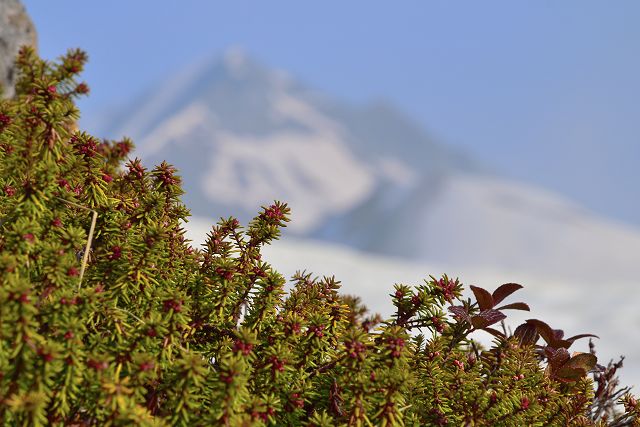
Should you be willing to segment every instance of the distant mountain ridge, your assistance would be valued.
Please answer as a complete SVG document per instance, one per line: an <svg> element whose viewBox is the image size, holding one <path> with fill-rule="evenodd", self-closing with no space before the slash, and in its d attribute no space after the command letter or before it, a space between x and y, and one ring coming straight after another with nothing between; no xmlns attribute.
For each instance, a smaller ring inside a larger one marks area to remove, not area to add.
<svg viewBox="0 0 640 427"><path fill-rule="evenodd" d="M287 231L298 236L329 241L380 254L466 266L475 265L523 271L540 271L551 276L596 280L619 278L628 280L640 277L640 231L598 218L570 202L546 191L493 176L467 155L431 139L422 128L394 108L381 103L360 108L321 96L281 72L266 69L236 50L221 59L203 62L156 87L96 130L103 137L132 136L145 163L150 166L166 159L180 169L187 193L184 200L195 215L212 218L234 215L246 223L262 205L277 199L291 204L294 218Z"/></svg>
<svg viewBox="0 0 640 427"><path fill-rule="evenodd" d="M391 186L394 190L412 187L424 174L433 176L448 169L467 169L474 162L462 154L434 142L416 125L389 106L380 104L365 108L357 108L331 101L300 85L282 73L266 69L240 53L232 52L223 58L199 64L151 91L96 131L101 135L115 138L124 135L132 137L147 165L166 159L180 167L187 187L186 199L193 212L200 215L236 215L245 220L251 217L260 205L276 199L287 200L293 207L297 218L291 229L304 235L318 230L328 216L344 214L374 195L379 188Z"/></svg>

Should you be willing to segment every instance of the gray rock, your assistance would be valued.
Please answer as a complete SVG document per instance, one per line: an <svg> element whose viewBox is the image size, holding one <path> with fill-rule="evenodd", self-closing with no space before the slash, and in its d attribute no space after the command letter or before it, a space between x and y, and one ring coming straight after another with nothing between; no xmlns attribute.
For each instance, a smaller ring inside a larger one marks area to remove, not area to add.
<svg viewBox="0 0 640 427"><path fill-rule="evenodd" d="M17 54L21 46L26 45L37 46L37 36L35 28L32 22L20 0L0 0L0 83L5 97L10 97L14 95L14 87L16 76L14 61Z"/></svg>

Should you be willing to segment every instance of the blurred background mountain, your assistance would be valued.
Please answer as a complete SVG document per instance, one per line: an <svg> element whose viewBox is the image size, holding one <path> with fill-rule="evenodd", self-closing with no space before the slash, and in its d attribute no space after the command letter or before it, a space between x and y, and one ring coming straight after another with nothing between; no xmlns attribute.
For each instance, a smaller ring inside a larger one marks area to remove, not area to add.
<svg viewBox="0 0 640 427"><path fill-rule="evenodd" d="M463 271L473 266L531 272L554 277L593 281L616 280L634 281L640 274L640 234L637 229L610 221L552 192L500 176L457 147L441 143L429 136L417 123L390 105L378 103L356 107L315 92L282 73L265 68L237 49L184 71L152 88L136 101L97 124L94 133L108 137L129 136L138 143L138 153L150 168L166 159L180 168L187 192L184 199L194 215L215 219L233 214L245 223L256 214L257 208L276 199L286 201L292 206L293 220L286 231L295 236L339 243L360 250L407 259L445 263Z"/></svg>
<svg viewBox="0 0 640 427"><path fill-rule="evenodd" d="M599 347L604 357L629 356L623 378L640 385L640 341L637 333L640 266L640 167L639 79L640 3L623 0L610 7L593 1L543 2L516 5L506 1L466 2L464 8L437 2L390 7L359 2L312 5L286 1L278 4L181 2L174 4L116 1L102 4L24 1L40 33L40 52L51 59L72 46L88 50L91 60L85 75L94 92L82 104L82 127L104 138L132 137L148 167L165 159L178 166L185 181L186 201L195 216L186 227L195 242L200 242L211 223L221 216L235 215L245 222L263 205L275 199L290 202L294 217L283 240L268 248L266 258L285 274L301 269L338 276L347 292L359 294L371 308L389 315L388 296L394 282L417 283L430 274L460 275L465 282L490 288L512 280L526 285L522 298L532 303L533 314L570 333L593 332L603 337Z"/></svg>

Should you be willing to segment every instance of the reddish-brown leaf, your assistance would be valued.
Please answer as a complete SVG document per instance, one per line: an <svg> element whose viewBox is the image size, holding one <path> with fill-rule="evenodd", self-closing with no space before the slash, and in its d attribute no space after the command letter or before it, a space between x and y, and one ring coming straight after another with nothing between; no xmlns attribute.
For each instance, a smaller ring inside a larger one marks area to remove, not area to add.
<svg viewBox="0 0 640 427"><path fill-rule="evenodd" d="M535 325L527 323L522 323L524 324L519 325L514 332L514 336L520 339L520 346L530 345L534 345L537 341L539 337L537 330Z"/></svg>
<svg viewBox="0 0 640 427"><path fill-rule="evenodd" d="M518 290L523 286L515 283L506 283L497 288L493 293L492 297L494 304L498 304L502 301L508 296Z"/></svg>
<svg viewBox="0 0 640 427"><path fill-rule="evenodd" d="M537 331L547 344L551 345L555 340L555 336L553 330L549 325L544 322L537 319L528 319L525 323L535 326Z"/></svg>
<svg viewBox="0 0 640 427"><path fill-rule="evenodd" d="M574 342L566 340L560 339L559 339L554 342L554 345L559 348L563 348L567 349L570 348L573 343Z"/></svg>
<svg viewBox="0 0 640 427"><path fill-rule="evenodd" d="M556 369L564 365L570 358L570 356L567 350L563 348L556 349L548 347L545 350L545 354L547 355L548 361L552 368Z"/></svg>
<svg viewBox="0 0 640 427"><path fill-rule="evenodd" d="M529 307L526 303L522 302L517 302L509 304L497 308L497 310L512 309L527 311L531 311Z"/></svg>
<svg viewBox="0 0 640 427"><path fill-rule="evenodd" d="M578 368L562 367L556 371L554 377L558 380L562 382L574 382L585 376L586 372L583 370Z"/></svg>
<svg viewBox="0 0 640 427"><path fill-rule="evenodd" d="M470 323L471 323L471 320L466 309L462 306L451 306L447 309L450 311L456 316Z"/></svg>
<svg viewBox="0 0 640 427"><path fill-rule="evenodd" d="M592 334L579 334L566 339L568 341L573 342L578 339L589 337L591 337L600 338L596 335Z"/></svg>
<svg viewBox="0 0 640 427"><path fill-rule="evenodd" d="M595 366L597 362L597 358L595 355L588 353L579 353L568 360L563 366L564 367L579 369L582 369L586 372L590 371Z"/></svg>
<svg viewBox="0 0 640 427"><path fill-rule="evenodd" d="M473 326L477 329L483 329L502 320L507 317L503 313L497 310L489 309L481 312L477 315L471 317L471 322Z"/></svg>
<svg viewBox="0 0 640 427"><path fill-rule="evenodd" d="M536 326L538 332L549 346L556 349L559 348L569 348L573 342L564 340L562 338L564 334L562 330L556 329L552 329L549 325L544 322L537 319L528 319L526 323L532 324Z"/></svg>
<svg viewBox="0 0 640 427"><path fill-rule="evenodd" d="M505 337L504 333L500 331L490 327L484 327L483 330L499 338L505 338Z"/></svg>
<svg viewBox="0 0 640 427"><path fill-rule="evenodd" d="M472 285L470 287L474 294L479 305L480 311L492 309L494 306L494 302L491 294L486 289Z"/></svg>

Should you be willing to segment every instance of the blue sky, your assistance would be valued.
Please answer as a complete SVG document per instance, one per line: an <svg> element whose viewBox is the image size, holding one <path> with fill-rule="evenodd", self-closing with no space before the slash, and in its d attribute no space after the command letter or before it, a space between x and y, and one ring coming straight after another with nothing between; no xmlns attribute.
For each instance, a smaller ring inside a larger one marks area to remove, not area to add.
<svg viewBox="0 0 640 427"><path fill-rule="evenodd" d="M390 2L341 1L305 2L286 0L259 2L112 0L107 2L23 0L38 29L41 55L54 59L72 46L89 52L90 62L84 76L92 88L92 94L80 104L85 116L98 114L106 108L121 105L188 64L238 46L268 66L283 69L307 84L335 97L362 104L379 99L388 100L422 124L428 132L441 141L462 147L504 175L530 182L555 190L602 214L640 226L640 199L638 195L640 146L640 2L632 0L602 1L420 1Z"/></svg>

